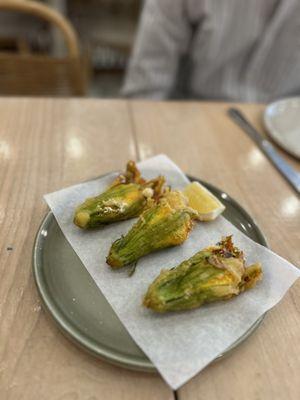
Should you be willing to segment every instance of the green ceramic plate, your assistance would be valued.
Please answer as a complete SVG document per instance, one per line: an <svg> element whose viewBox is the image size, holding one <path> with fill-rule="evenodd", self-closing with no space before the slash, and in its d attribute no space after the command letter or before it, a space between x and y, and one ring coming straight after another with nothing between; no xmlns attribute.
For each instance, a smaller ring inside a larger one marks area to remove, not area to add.
<svg viewBox="0 0 300 400"><path fill-rule="evenodd" d="M134 342L96 285L61 231L52 213L50 211L43 221L36 237L33 252L33 270L37 287L45 307L50 313L61 330L76 344L93 355L118 365L133 369L147 371L157 371L152 363ZM267 246L264 236L249 214L234 200L227 194L211 185L200 181L225 204L226 209L223 215L239 229L251 238L262 245ZM255 330L262 320L260 317L250 329L221 356L225 355L243 341Z"/></svg>

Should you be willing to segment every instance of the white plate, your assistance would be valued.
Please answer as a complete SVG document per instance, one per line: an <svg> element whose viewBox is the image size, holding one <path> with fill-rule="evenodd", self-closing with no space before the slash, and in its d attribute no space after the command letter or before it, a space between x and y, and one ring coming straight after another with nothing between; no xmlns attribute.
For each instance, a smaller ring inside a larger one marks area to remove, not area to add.
<svg viewBox="0 0 300 400"><path fill-rule="evenodd" d="M264 114L264 122L270 136L279 146L295 157L300 158L300 97L295 97L293 98L288 98L272 103L266 107Z"/></svg>

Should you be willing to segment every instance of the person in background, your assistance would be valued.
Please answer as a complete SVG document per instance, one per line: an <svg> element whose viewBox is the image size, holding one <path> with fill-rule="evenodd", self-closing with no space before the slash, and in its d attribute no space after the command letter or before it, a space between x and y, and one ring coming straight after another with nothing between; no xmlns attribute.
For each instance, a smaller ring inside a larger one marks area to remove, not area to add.
<svg viewBox="0 0 300 400"><path fill-rule="evenodd" d="M300 0L146 0L143 10L136 40L122 92L126 97L138 97L154 99L181 98L216 99L235 101L244 101L267 102L279 97L300 95Z"/></svg>

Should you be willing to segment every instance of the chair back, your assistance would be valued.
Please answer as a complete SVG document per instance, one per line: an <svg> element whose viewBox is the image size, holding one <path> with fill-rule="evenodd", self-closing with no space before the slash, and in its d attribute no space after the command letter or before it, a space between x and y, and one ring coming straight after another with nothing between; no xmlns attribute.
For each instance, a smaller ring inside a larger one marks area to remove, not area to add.
<svg viewBox="0 0 300 400"><path fill-rule="evenodd" d="M75 31L69 21L63 16L55 10L43 4L30 0L0 0L0 11L13 11L33 15L42 19L57 27L61 32L65 41L67 50L66 56L59 58L46 55L31 54L30 52L14 53L0 52L0 95L45 95L49 96L84 95L86 91L87 81L87 61L80 54L78 41Z"/></svg>

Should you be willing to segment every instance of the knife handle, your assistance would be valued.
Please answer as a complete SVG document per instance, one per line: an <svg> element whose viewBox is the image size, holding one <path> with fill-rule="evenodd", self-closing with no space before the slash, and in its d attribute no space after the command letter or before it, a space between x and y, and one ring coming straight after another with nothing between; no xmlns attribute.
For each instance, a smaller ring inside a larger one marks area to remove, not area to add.
<svg viewBox="0 0 300 400"><path fill-rule="evenodd" d="M228 111L229 116L249 135L261 150L269 159L278 170L298 193L300 195L300 174L296 171L278 154L276 150L270 142L262 137L258 132L249 122L239 110L231 107Z"/></svg>
<svg viewBox="0 0 300 400"><path fill-rule="evenodd" d="M229 116L247 133L250 134L253 139L253 140L257 141L261 140L261 136L257 131L244 116L238 109L234 108L229 108L228 111Z"/></svg>
<svg viewBox="0 0 300 400"><path fill-rule="evenodd" d="M296 171L288 164L286 162L277 152L274 148L272 144L266 140L263 140L261 144L262 144L262 149L266 155L270 160L277 168L281 173L283 176L287 178L290 183L300 195L300 174Z"/></svg>

